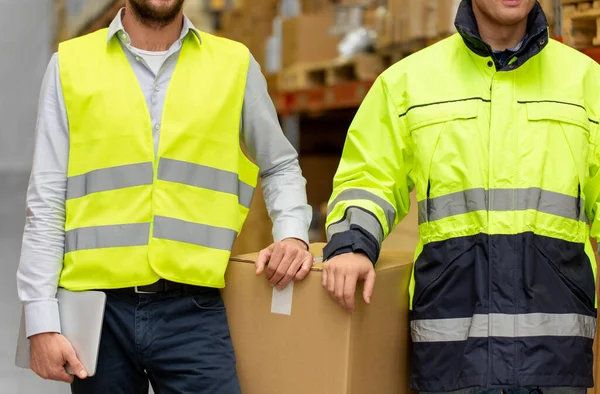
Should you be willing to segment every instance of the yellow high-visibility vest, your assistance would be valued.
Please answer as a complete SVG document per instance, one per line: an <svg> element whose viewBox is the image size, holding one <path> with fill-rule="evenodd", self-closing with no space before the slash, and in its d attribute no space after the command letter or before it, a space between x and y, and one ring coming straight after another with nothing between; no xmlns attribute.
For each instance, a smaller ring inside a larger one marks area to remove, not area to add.
<svg viewBox="0 0 600 394"><path fill-rule="evenodd" d="M69 124L70 144L66 208L64 265L59 286L72 290L119 288L150 284L162 278L182 283L220 288L224 286L224 275L233 244L246 218L257 181L258 169L241 151L239 135L243 100L250 54L242 44L203 33L202 43L194 33L186 36L166 95L160 129L158 152L154 149L151 120L144 97L135 75L117 38L107 41L107 29L62 43L59 48L59 70Z"/></svg>

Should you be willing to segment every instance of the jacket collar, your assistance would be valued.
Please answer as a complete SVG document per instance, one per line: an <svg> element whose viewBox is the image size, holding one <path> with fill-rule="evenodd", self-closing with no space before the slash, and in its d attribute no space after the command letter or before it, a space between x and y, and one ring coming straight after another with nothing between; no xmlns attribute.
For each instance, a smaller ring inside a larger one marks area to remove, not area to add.
<svg viewBox="0 0 600 394"><path fill-rule="evenodd" d="M482 40L479 31L473 10L471 0L462 0L457 13L455 24L457 30L468 48L479 56L486 57L491 56L495 63L497 71L509 71L517 68L536 55L547 45L549 37L548 28L548 22L540 4L536 1L535 5L528 17L527 32L528 37L521 47L514 55L517 60L505 65L504 67L499 64L490 46Z"/></svg>

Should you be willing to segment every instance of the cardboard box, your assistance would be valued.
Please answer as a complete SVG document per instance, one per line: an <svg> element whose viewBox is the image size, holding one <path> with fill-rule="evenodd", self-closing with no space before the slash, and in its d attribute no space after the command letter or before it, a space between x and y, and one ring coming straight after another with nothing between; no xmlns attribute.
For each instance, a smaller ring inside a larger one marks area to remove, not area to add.
<svg viewBox="0 0 600 394"><path fill-rule="evenodd" d="M304 281L295 283L283 292L272 291L266 279L255 277L254 261L258 255L245 255L231 260L226 277L228 287L222 292L227 308L233 343L236 350L238 374L244 394L363 394L367 393L388 394L409 393L409 356L408 285L412 270L412 255L397 251L383 251L377 266L377 282L371 305L366 306L361 299L362 286L358 291L356 311L352 314L346 313L321 286L322 265L317 263ZM321 256L323 244L312 245L311 250L315 256ZM289 315L285 309L291 301Z"/></svg>
<svg viewBox="0 0 600 394"><path fill-rule="evenodd" d="M292 66L299 63L309 63L329 60L337 57L338 53L337 46L339 42L339 37L331 36L329 33L333 25L334 19L333 14L329 13L302 15L296 18L284 20L283 25L283 39L282 62L284 68Z"/></svg>
<svg viewBox="0 0 600 394"><path fill-rule="evenodd" d="M328 0L301 0L301 12L304 14L311 14L320 12L326 9L331 6L331 2Z"/></svg>

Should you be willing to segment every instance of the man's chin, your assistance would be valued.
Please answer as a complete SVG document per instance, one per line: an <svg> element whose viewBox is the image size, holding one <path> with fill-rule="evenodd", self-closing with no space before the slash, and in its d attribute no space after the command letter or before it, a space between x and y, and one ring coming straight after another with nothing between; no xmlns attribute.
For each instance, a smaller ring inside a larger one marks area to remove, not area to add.
<svg viewBox="0 0 600 394"><path fill-rule="evenodd" d="M181 10L184 0L130 0L131 5L134 12L140 19L146 23L156 25L162 25L170 22L178 15Z"/></svg>
<svg viewBox="0 0 600 394"><path fill-rule="evenodd" d="M528 18L528 13L522 11L520 10L511 9L503 11L498 17L500 23L506 26L514 26L519 24Z"/></svg>

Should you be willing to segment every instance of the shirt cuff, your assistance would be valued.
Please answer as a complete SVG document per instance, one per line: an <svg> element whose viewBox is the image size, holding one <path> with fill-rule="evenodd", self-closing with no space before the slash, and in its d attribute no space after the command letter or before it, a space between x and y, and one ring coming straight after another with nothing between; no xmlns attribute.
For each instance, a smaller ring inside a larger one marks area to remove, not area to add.
<svg viewBox="0 0 600 394"><path fill-rule="evenodd" d="M58 304L57 300L45 300L43 301L39 301L29 302L25 304L25 312L26 334L28 338L34 335L45 333L61 333L61 328Z"/></svg>
<svg viewBox="0 0 600 394"><path fill-rule="evenodd" d="M285 239L290 238L295 238L300 240L309 245L308 226L304 221L297 219L287 218L289 219L282 220L275 223L273 227L273 237L275 242L280 242Z"/></svg>

